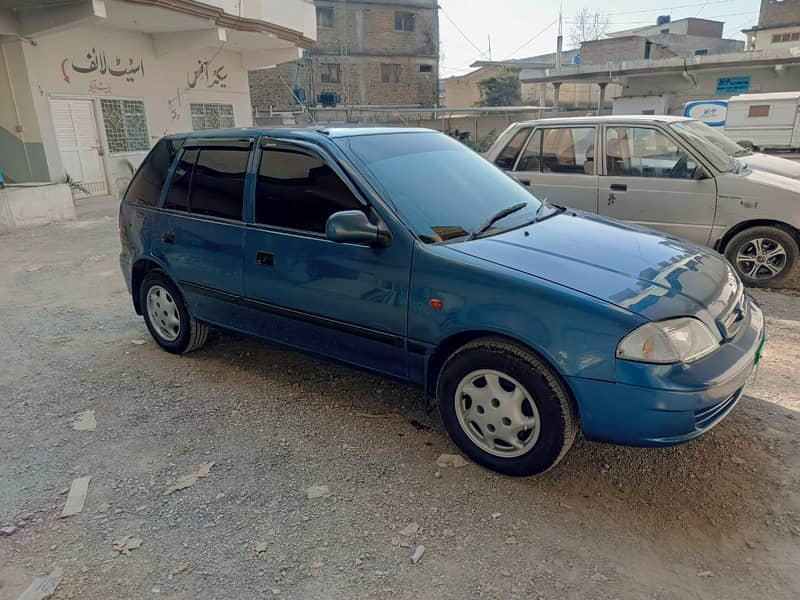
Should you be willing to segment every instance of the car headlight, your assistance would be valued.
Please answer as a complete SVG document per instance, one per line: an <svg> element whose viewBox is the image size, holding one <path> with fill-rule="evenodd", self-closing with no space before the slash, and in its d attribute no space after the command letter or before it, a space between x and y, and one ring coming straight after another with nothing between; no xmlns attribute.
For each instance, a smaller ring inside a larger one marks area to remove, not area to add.
<svg viewBox="0 0 800 600"><path fill-rule="evenodd" d="M691 317L685 317L668 320L646 323L625 336L617 346L616 354L617 358L634 361L663 364L682 362L687 363L695 361L714 351L719 345L719 341L702 321Z"/></svg>

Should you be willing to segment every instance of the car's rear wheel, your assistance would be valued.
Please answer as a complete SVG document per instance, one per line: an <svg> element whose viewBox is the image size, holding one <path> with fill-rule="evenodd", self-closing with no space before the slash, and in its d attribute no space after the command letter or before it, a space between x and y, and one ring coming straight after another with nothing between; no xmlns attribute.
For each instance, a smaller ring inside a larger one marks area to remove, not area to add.
<svg viewBox="0 0 800 600"><path fill-rule="evenodd" d="M145 276L140 289L140 304L147 327L156 342L168 352L179 354L190 352L199 348L205 344L209 330L206 325L195 320L189 311L177 286L160 270L151 270Z"/></svg>
<svg viewBox="0 0 800 600"><path fill-rule="evenodd" d="M512 476L523 476L543 473L559 462L573 443L578 427L573 407L566 390L555 373L536 355L515 343L495 338L483 338L468 343L450 356L442 367L437 385L438 404L443 423L456 445L473 460L484 467Z"/></svg>
<svg viewBox="0 0 800 600"><path fill-rule="evenodd" d="M757 226L745 230L735 235L726 246L725 255L734 267L745 285L759 287L780 286L792 272L796 264L798 256L798 247L796 242L788 232L778 227L768 226Z"/></svg>

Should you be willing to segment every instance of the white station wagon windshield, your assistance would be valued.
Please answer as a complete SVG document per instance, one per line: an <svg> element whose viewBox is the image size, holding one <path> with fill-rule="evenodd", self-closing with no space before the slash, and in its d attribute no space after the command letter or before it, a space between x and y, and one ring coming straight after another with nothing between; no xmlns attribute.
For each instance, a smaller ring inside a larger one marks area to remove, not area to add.
<svg viewBox="0 0 800 600"><path fill-rule="evenodd" d="M699 121L688 120L676 122L670 125L672 130L695 147L699 151L720 171L730 171L733 167L732 157L747 155L748 151L708 125Z"/></svg>

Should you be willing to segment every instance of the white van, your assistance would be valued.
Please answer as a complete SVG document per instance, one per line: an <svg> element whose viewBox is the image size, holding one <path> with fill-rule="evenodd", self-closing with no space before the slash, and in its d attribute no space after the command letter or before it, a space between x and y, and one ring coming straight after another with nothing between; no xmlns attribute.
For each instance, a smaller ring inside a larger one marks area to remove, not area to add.
<svg viewBox="0 0 800 600"><path fill-rule="evenodd" d="M743 94L729 98L725 134L734 141L743 146L755 149L800 149L800 91L796 92L787 92Z"/></svg>

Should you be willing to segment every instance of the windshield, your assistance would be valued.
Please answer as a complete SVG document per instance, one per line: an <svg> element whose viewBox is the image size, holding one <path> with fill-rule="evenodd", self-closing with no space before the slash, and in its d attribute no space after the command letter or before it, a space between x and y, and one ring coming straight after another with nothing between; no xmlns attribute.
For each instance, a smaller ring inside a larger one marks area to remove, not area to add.
<svg viewBox="0 0 800 600"><path fill-rule="evenodd" d="M721 171L729 171L733 169L732 158L746 155L750 152L734 142L720 132L699 121L689 120L676 122L670 125L671 129L691 144L709 160L713 163L716 168Z"/></svg>
<svg viewBox="0 0 800 600"><path fill-rule="evenodd" d="M433 132L398 133L389 134L359 135L343 139L338 142L364 163L371 178L381 190L385 198L406 221L413 231L425 242L434 243L465 237L501 210L525 202L525 207L497 220L483 235L490 235L534 220L541 202L528 193L521 185L469 148L447 136Z"/></svg>

